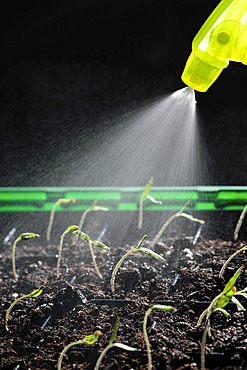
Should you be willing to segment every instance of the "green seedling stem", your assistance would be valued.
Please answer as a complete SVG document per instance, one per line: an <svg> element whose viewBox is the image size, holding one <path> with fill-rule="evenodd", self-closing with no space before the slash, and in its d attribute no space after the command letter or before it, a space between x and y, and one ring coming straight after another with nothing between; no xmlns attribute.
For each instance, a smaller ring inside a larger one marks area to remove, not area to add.
<svg viewBox="0 0 247 370"><path fill-rule="evenodd" d="M169 311L176 312L176 308L172 307L173 306L159 305L154 305L148 309L145 314L143 322L143 332L147 350L148 358L148 370L151 370L152 368L152 361L150 345L147 332L147 323L148 317L152 311Z"/></svg>
<svg viewBox="0 0 247 370"><path fill-rule="evenodd" d="M61 366L63 357L68 350L73 346L83 344L91 345L95 343L98 339L101 334L101 332L99 331L95 331L95 333L91 335L87 335L86 337L81 340L73 342L66 346L61 353L58 360L57 369L60 370L61 370Z"/></svg>
<svg viewBox="0 0 247 370"><path fill-rule="evenodd" d="M222 278L226 267L233 258L238 254L244 251L245 250L247 250L247 246L244 246L244 247L232 254L224 264L221 269L220 272L219 277Z"/></svg>
<svg viewBox="0 0 247 370"><path fill-rule="evenodd" d="M193 194L192 194L188 200L182 208L182 209L170 217L165 223L152 241L151 246L153 246L158 242L165 230L168 226L175 218L179 217L183 217L188 219L193 222L197 222L204 225L205 221L194 218L194 217L183 212L190 202L192 198Z"/></svg>
<svg viewBox="0 0 247 370"><path fill-rule="evenodd" d="M207 309L201 314L197 323L197 327L200 325L204 317L206 316L206 320L204 329L203 334L201 346L201 370L205 370L205 349L207 334L210 338L211 334L210 325L210 320L213 314L217 311L221 311L224 315L229 316L229 313L223 308L231 301L237 305L241 311L245 311L245 309L235 296L240 295L247 299L247 287L241 291L237 291L236 287L234 285L236 281L240 275L244 266L241 266L234 275L228 282L222 292L214 298Z"/></svg>
<svg viewBox="0 0 247 370"><path fill-rule="evenodd" d="M99 357L95 366L94 370L98 370L99 369L103 359L105 355L111 348L116 347L120 348L124 350L131 351L136 351L137 349L138 348L134 348L121 343L114 343L117 333L118 325L119 321L119 317L118 317L115 324L112 336L110 342L106 348L103 351Z"/></svg>
<svg viewBox="0 0 247 370"><path fill-rule="evenodd" d="M239 232L240 229L245 216L247 211L247 205L246 205L241 214L236 226L234 233L234 241L237 241Z"/></svg>
<svg viewBox="0 0 247 370"><path fill-rule="evenodd" d="M76 225L72 225L68 227L61 236L60 240L58 256L57 265L57 278L59 278L60 273L59 269L60 271L60 264L62 249L63 242L65 235L71 231L77 230L80 228Z"/></svg>
<svg viewBox="0 0 247 370"><path fill-rule="evenodd" d="M13 302L9 308L6 313L5 320L5 327L7 331L9 330L8 327L8 320L10 312L16 303L23 299L28 298L38 297L42 292L44 288L42 285L39 289L35 290L31 293L18 298Z"/></svg>
<svg viewBox="0 0 247 370"><path fill-rule="evenodd" d="M153 177L151 177L151 178L144 188L144 189L141 196L139 204L139 212L138 225L138 229L140 229L142 228L143 220L143 203L145 198L149 199L153 203L162 205L162 202L155 199L151 196L149 195L149 191L150 192L153 180Z"/></svg>
<svg viewBox="0 0 247 370"><path fill-rule="evenodd" d="M48 243L50 240L50 236L53 222L56 209L58 205L67 203L71 202L75 203L75 199L69 199L59 198L55 203L51 211L50 216L49 222L47 230L46 236Z"/></svg>
<svg viewBox="0 0 247 370"><path fill-rule="evenodd" d="M27 240L32 239L36 237L39 238L40 236L39 234L31 233L22 233L15 241L13 244L12 251L12 267L15 280L18 281L18 277L16 272L15 257L15 249L18 242L18 241L23 240Z"/></svg>
<svg viewBox="0 0 247 370"><path fill-rule="evenodd" d="M103 278L98 268L93 250L93 246L97 247L105 251L109 251L111 249L101 242L96 240L95 241L91 240L89 236L83 232L79 230L77 230L72 233L86 242L88 242L92 258L95 269L98 275L101 279Z"/></svg>
<svg viewBox="0 0 247 370"><path fill-rule="evenodd" d="M115 267L112 274L111 279L111 288L113 295L115 292L115 277L117 272L125 258L131 254L137 251L139 251L149 255L157 259L165 262L165 259L161 256L150 249L148 248L141 247L142 244L147 235L144 235L143 237L136 248L133 249L126 253L119 261Z"/></svg>
<svg viewBox="0 0 247 370"><path fill-rule="evenodd" d="M88 213L92 211L108 211L108 208L96 206L97 200L98 199L95 199L91 207L89 208L85 211L83 213L79 223L79 229L81 230L83 226L85 219ZM78 238L78 236L75 236L73 240L72 245L76 245Z"/></svg>
<svg viewBox="0 0 247 370"><path fill-rule="evenodd" d="M145 198L148 194L150 192L153 180L153 177L151 177L149 181L145 186L140 199L139 208L139 216L138 225L138 229L141 229L143 221L143 203Z"/></svg>

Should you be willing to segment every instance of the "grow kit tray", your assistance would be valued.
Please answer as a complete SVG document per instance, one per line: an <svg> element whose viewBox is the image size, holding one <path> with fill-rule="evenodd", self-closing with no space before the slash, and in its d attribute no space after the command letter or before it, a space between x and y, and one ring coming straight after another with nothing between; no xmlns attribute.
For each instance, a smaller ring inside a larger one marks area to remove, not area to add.
<svg viewBox="0 0 247 370"><path fill-rule="evenodd" d="M43 230L47 225L49 214L58 198L75 199L75 202L60 204L56 207L56 216L54 221L60 233L68 224L77 224L80 214L92 206L93 202L97 199L97 206L107 208L108 212L97 212L97 216L88 216L98 220L100 224L104 223L107 233L112 233L117 244L136 232L136 223L140 200L144 187L8 187L1 187L0 192L0 210L4 224L9 232L14 231L27 219L29 227L36 227L37 222ZM204 233L213 238L232 239L232 233L239 217L247 202L247 186L207 186L185 187L169 187L153 186L148 194L163 204L155 204L144 198L143 208L144 214L143 229L151 238L155 229L160 227L164 219L182 208L192 194L192 199L186 208L187 212L205 220ZM178 220L179 228L184 223L188 231L193 233L195 229L194 225L183 220ZM240 232L245 232L245 221ZM98 229L98 234L102 233Z"/></svg>
<svg viewBox="0 0 247 370"><path fill-rule="evenodd" d="M76 203L62 204L57 207L56 211L83 211L92 205L92 203L96 198L99 205L114 211L137 211L139 206L139 201L144 187L2 187L0 190L0 212L30 212L51 211L55 201L61 198L67 199L71 198L75 199ZM144 202L144 210L156 211L173 210L179 210L193 193L189 207L191 210L200 211L234 210L241 210L245 207L247 200L247 186L208 186L186 187L169 187L153 186L149 194L156 199L162 201L163 205L155 205L148 201Z"/></svg>

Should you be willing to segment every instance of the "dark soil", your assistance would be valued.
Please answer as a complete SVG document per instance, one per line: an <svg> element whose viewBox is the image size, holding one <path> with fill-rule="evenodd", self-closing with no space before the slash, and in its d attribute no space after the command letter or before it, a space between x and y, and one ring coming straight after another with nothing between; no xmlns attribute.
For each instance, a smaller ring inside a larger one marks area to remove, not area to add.
<svg viewBox="0 0 247 370"><path fill-rule="evenodd" d="M132 246L124 245L105 253L100 250L95 251L99 268L103 276L103 280L99 279L93 267L87 245L72 247L69 235L63 248L60 279L56 279L56 263L57 245L39 246L31 241L25 243L21 241L16 251L16 265L19 279L16 283L13 278L11 263L11 247L4 245L2 249L0 272L1 290L1 316L0 337L1 369L52 369L56 368L59 355L63 348L71 342L79 340L98 329L103 333L93 346L78 346L69 350L63 360L63 369L93 369L101 350L106 347L111 337L116 318L121 317L116 341L139 348L138 352L126 352L116 348L109 351L104 359L102 368L111 369L147 369L146 349L142 331L142 323L145 312L153 303L170 304L177 308L176 313L152 312L148 321L149 338L152 349L153 369L200 369L200 347L203 325L196 329L197 320L210 301L222 290L228 280L240 265L246 263L244 253L230 263L225 272L223 280L218 277L222 264L230 254L245 244L216 240L200 240L193 246L192 238L184 237L167 239L154 247L155 251L166 258L166 264L142 254L135 254L126 259L117 274L115 284L117 293L113 296L110 289L110 279L112 270L119 259ZM217 312L211 321L212 337L207 339L206 356L206 366L211 369L247 369L247 335L246 312L239 312L231 302L227 307L229 318ZM9 331L5 331L4 320L6 311L15 298L30 293L43 284L45 288L41 296L20 301L14 307L9 318ZM240 275L236 285L237 289L243 289L246 285L246 271ZM185 247L192 251L193 258L186 253ZM246 306L246 301L240 296L239 300Z"/></svg>

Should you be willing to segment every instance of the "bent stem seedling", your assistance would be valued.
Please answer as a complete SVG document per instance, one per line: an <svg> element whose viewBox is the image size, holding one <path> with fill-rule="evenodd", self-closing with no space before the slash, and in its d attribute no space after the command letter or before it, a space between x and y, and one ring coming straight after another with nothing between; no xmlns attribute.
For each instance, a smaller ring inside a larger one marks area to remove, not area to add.
<svg viewBox="0 0 247 370"><path fill-rule="evenodd" d="M83 213L79 223L79 229L81 230L84 223L86 217L89 212L96 211L108 211L108 209L104 207L102 207L96 206L97 200L96 198L95 200L90 208L85 211ZM75 236L73 240L72 245L76 245L78 238L78 236Z"/></svg>
<svg viewBox="0 0 247 370"><path fill-rule="evenodd" d="M175 218L179 217L183 217L188 219L193 222L197 222L201 224L204 224L205 222L206 221L195 218L194 217L183 212L190 202L193 196L193 193L188 200L182 208L182 209L170 217L165 223L155 237L151 243L151 246L153 246L158 242L165 230L168 226Z"/></svg>
<svg viewBox="0 0 247 370"><path fill-rule="evenodd" d="M245 216L247 211L247 205L246 205L241 214L236 226L234 233L234 241L237 241L238 237L238 234L240 229Z"/></svg>
<svg viewBox="0 0 247 370"><path fill-rule="evenodd" d="M12 267L15 280L18 281L18 277L16 272L15 259L15 249L18 242L18 241L23 240L28 240L32 239L36 237L39 238L40 236L39 234L31 233L22 233L15 241L13 244L12 251Z"/></svg>
<svg viewBox="0 0 247 370"><path fill-rule="evenodd" d="M67 203L71 202L75 203L75 199L70 199L72 198L67 199L61 198L57 200L53 206L52 211L51 209L50 217L47 230L46 236L48 243L50 240L50 236L53 222L56 209L58 205Z"/></svg>
<svg viewBox="0 0 247 370"><path fill-rule="evenodd" d="M65 235L70 231L78 230L80 228L76 225L71 225L73 226L69 226L64 232L61 236L60 240L58 256L57 265L57 277L58 279L60 274L59 270L60 268L60 263L62 250L62 246Z"/></svg>
<svg viewBox="0 0 247 370"><path fill-rule="evenodd" d="M90 335L88 335L81 340L73 342L66 346L61 353L58 360L57 369L60 370L61 368L62 361L63 357L68 350L70 348L73 346L83 344L91 345L95 343L98 339L101 334L101 333L98 329L94 334Z"/></svg>
<svg viewBox="0 0 247 370"><path fill-rule="evenodd" d="M140 229L142 228L143 220L143 203L145 198L149 199L153 203L162 205L162 202L160 201L158 201L148 194L150 192L153 180L153 177L151 177L151 178L147 184L145 186L140 199L139 206L139 212L138 225L138 229Z"/></svg>
<svg viewBox="0 0 247 370"><path fill-rule="evenodd" d="M210 320L213 314L217 311L221 311L224 315L229 316L229 313L223 308L231 301L237 305L241 311L245 311L245 309L235 296L240 295L247 299L247 287L241 291L237 291L236 287L234 285L236 281L240 275L244 266L241 266L234 275L228 282L225 287L223 291L213 299L208 308L201 314L197 323L197 327L200 325L204 317L206 316L206 320L204 329L203 334L201 346L201 370L205 370L205 349L207 333L210 338L211 334L210 325Z"/></svg>
<svg viewBox="0 0 247 370"><path fill-rule="evenodd" d="M103 250L104 251L108 251L111 249L101 242L96 240L95 241L91 240L89 236L83 232L79 230L76 231L74 231L73 234L79 237L84 240L84 241L89 243L89 246L93 262L95 269L98 275L101 279L103 278L98 268L93 250L93 246L97 247Z"/></svg>
<svg viewBox="0 0 247 370"><path fill-rule="evenodd" d="M103 351L99 357L95 366L94 370L98 370L106 353L112 348L115 347L121 348L121 349L129 351L137 351L137 348L134 348L121 343L114 343L117 333L118 325L119 321L119 317L117 317L112 336L110 342L106 348Z"/></svg>
<svg viewBox="0 0 247 370"><path fill-rule="evenodd" d="M13 302L9 308L6 313L5 320L5 327L8 332L8 325L7 325L10 312L16 303L23 299L31 297L38 297L42 292L44 288L42 285L39 289L35 290L31 293L18 298Z"/></svg>
<svg viewBox="0 0 247 370"><path fill-rule="evenodd" d="M176 312L176 308L172 307L173 306L159 305L154 305L148 309L145 314L143 322L143 332L147 350L148 358L148 369L151 370L152 368L152 361L150 345L148 337L147 328L147 323L148 317L152 311L169 311Z"/></svg>
<svg viewBox="0 0 247 370"><path fill-rule="evenodd" d="M145 198L148 194L150 192L153 180L153 176L152 176L149 181L145 186L140 199L139 206L139 214L138 225L138 229L141 229L143 221L143 203Z"/></svg>
<svg viewBox="0 0 247 370"><path fill-rule="evenodd" d="M133 249L126 253L119 261L113 271L111 278L111 288L113 295L115 292L115 287L114 285L115 281L115 277L118 270L125 258L131 254L137 251L139 251L149 255L157 259L165 262L166 260L161 256L155 252L148 248L141 247L142 244L147 235L144 235L143 237L136 248Z"/></svg>
<svg viewBox="0 0 247 370"><path fill-rule="evenodd" d="M222 278L226 267L233 258L238 254L244 251L245 250L247 250L247 246L242 247L240 250L239 250L232 254L228 259L223 265L220 271L219 277Z"/></svg>

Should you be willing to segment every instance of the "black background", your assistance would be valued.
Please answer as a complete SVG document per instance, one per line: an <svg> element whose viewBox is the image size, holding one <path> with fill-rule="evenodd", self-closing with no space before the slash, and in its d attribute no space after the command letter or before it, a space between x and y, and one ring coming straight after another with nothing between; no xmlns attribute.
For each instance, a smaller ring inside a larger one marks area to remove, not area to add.
<svg viewBox="0 0 247 370"><path fill-rule="evenodd" d="M1 11L0 48L0 82L1 157L1 186L24 186L67 185L56 178L42 176L59 151L68 154L74 146L79 144L81 134L90 136L109 120L128 110L132 110L144 103L155 98L184 87L180 77L187 59L191 51L191 42L201 26L219 2L210 0L206 1L124 0L80 0L74 1L57 0L49 2L8 2ZM246 99L247 71L246 66L232 62L207 93L196 93L200 118L200 128L213 164L210 181L207 185L246 185L246 158L247 154L246 139L247 109Z"/></svg>

